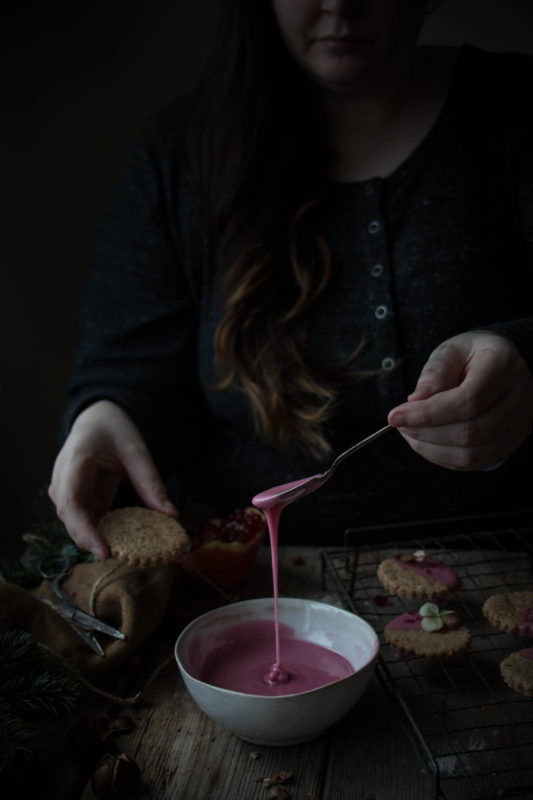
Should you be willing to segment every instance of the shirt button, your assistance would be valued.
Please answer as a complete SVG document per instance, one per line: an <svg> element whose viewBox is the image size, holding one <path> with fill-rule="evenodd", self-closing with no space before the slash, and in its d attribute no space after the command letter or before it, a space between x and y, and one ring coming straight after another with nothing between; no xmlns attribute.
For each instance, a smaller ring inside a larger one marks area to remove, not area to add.
<svg viewBox="0 0 533 800"><path fill-rule="evenodd" d="M395 360L391 357L386 357L382 359L381 365L383 370L386 371L391 371L395 366Z"/></svg>
<svg viewBox="0 0 533 800"><path fill-rule="evenodd" d="M383 319L387 316L388 312L388 308L384 305L380 305L375 308L374 314L377 319Z"/></svg>
<svg viewBox="0 0 533 800"><path fill-rule="evenodd" d="M374 220L370 222L368 226L368 230L370 234L376 234L380 229L380 225L379 221L375 220Z"/></svg>
<svg viewBox="0 0 533 800"><path fill-rule="evenodd" d="M378 263L372 266L371 271L371 275L374 277L378 277L382 275L384 270L384 268L382 264Z"/></svg>

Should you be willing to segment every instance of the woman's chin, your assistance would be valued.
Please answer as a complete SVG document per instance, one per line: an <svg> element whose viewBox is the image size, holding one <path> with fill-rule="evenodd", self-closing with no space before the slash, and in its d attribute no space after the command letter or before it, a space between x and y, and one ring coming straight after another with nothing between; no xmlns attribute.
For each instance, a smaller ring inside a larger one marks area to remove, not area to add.
<svg viewBox="0 0 533 800"><path fill-rule="evenodd" d="M373 93L375 86L379 83L376 68L370 59L364 59L356 54L348 53L332 58L324 59L312 70L308 70L311 78L319 89L332 93L348 93L365 98Z"/></svg>

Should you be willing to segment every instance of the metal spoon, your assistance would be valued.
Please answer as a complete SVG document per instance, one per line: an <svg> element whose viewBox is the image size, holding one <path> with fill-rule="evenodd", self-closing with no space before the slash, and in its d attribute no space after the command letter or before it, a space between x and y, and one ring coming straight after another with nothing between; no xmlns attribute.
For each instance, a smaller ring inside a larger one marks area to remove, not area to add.
<svg viewBox="0 0 533 800"><path fill-rule="evenodd" d="M336 457L328 469L322 473L268 489L255 496L252 500L253 505L264 510L269 509L276 505L282 507L294 501L315 491L330 479L339 464L354 453L392 429L392 425L387 425L357 443Z"/></svg>

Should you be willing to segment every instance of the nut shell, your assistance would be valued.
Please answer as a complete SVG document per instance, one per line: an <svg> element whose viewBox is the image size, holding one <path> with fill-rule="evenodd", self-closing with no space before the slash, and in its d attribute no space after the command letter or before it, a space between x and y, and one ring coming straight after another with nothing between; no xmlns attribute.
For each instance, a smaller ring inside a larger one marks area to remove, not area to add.
<svg viewBox="0 0 533 800"><path fill-rule="evenodd" d="M94 795L101 800L126 800L134 795L141 786L141 770L135 761L124 753L116 756L109 753L105 753L95 766L92 774L91 785Z"/></svg>

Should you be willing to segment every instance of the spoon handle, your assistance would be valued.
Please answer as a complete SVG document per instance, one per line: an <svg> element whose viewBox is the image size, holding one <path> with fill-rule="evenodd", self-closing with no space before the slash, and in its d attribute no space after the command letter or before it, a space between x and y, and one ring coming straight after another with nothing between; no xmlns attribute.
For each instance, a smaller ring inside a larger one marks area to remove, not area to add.
<svg viewBox="0 0 533 800"><path fill-rule="evenodd" d="M368 436L345 451L338 456L331 465L330 470L334 469L343 461L357 451L378 438L393 428L389 424Z"/></svg>

